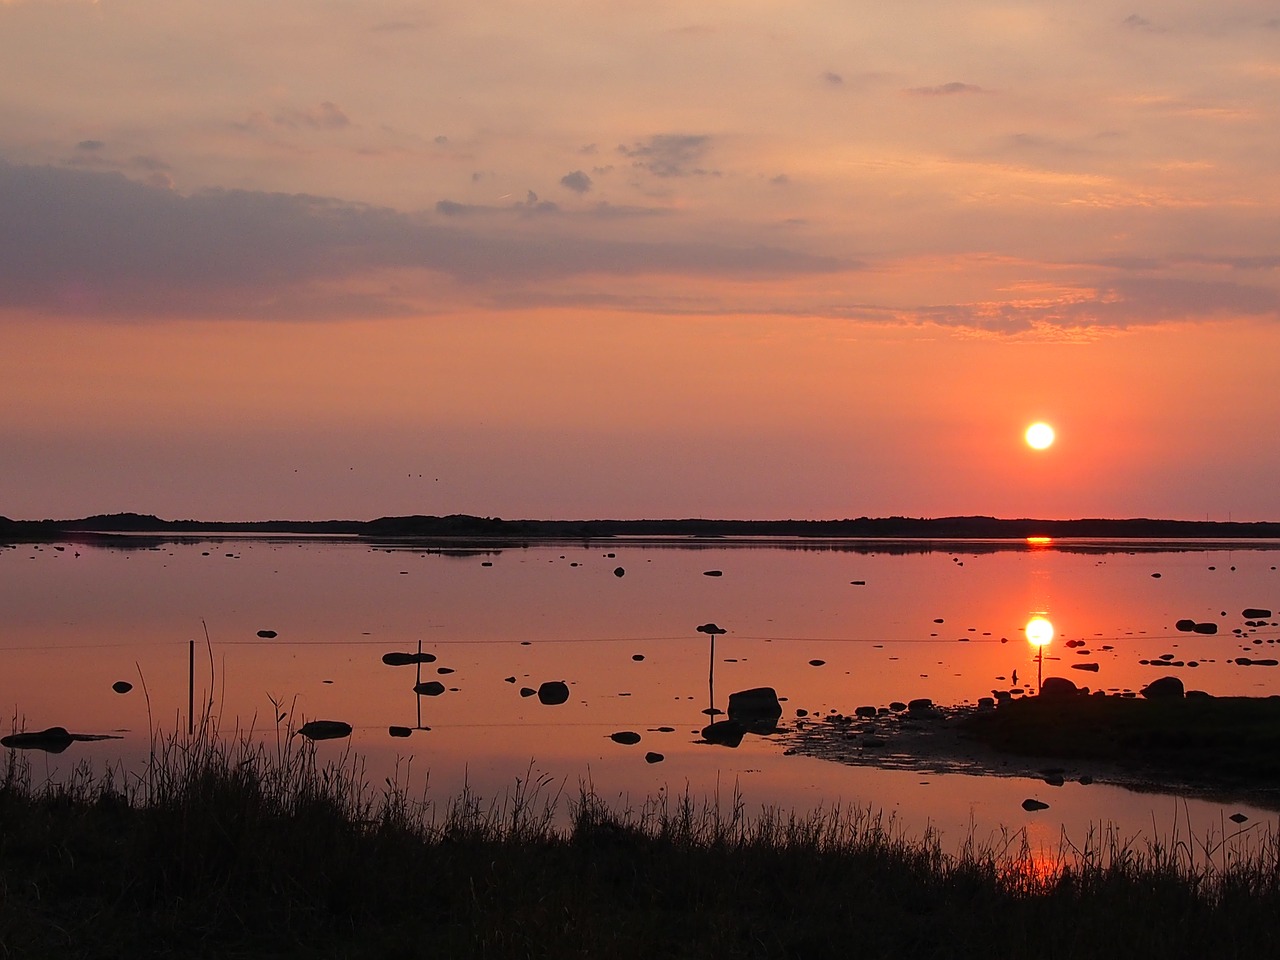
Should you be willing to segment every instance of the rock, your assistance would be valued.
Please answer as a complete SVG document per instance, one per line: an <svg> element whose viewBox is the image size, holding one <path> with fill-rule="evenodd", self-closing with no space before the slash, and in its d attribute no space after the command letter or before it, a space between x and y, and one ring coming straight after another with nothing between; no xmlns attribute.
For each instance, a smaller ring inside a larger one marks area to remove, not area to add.
<svg viewBox="0 0 1280 960"><path fill-rule="evenodd" d="M516 678L515 675L504 678L504 682L512 684L516 683Z"/></svg>
<svg viewBox="0 0 1280 960"><path fill-rule="evenodd" d="M390 726L388 731L390 736L394 738L406 738L410 736L412 731L411 728L402 726Z"/></svg>
<svg viewBox="0 0 1280 960"><path fill-rule="evenodd" d="M343 738L350 736L352 729L351 725L342 721L324 720L314 720L306 722L298 729L297 733L311 740L326 740Z"/></svg>
<svg viewBox="0 0 1280 960"><path fill-rule="evenodd" d="M0 738L0 745L17 749L38 749L50 753L60 753L66 750L75 739L64 727L56 726L41 731L17 733Z"/></svg>
<svg viewBox="0 0 1280 960"><path fill-rule="evenodd" d="M1070 665L1074 669L1093 672L1099 672L1099 664L1096 662L1080 662Z"/></svg>
<svg viewBox="0 0 1280 960"><path fill-rule="evenodd" d="M907 711L910 713L924 713L932 711L934 706L931 698L915 698L907 702Z"/></svg>
<svg viewBox="0 0 1280 960"><path fill-rule="evenodd" d="M1251 619L1255 620L1262 619L1266 619L1272 617L1273 613L1271 609L1261 608L1247 608L1243 610L1242 615L1245 619Z"/></svg>
<svg viewBox="0 0 1280 960"><path fill-rule="evenodd" d="M696 628L697 632L707 634L712 636L724 634L728 632L714 623L709 623L700 625Z"/></svg>
<svg viewBox="0 0 1280 960"><path fill-rule="evenodd" d="M1140 690L1142 696L1149 699L1176 698L1184 698L1184 686L1182 680L1175 676L1165 676L1156 679Z"/></svg>
<svg viewBox="0 0 1280 960"><path fill-rule="evenodd" d="M1228 819L1238 824L1242 824L1250 818L1246 815L1238 812L1231 815Z"/></svg>
<svg viewBox="0 0 1280 960"><path fill-rule="evenodd" d="M1197 622L1194 627L1194 632L1198 634L1209 635L1214 635L1218 633L1218 624L1211 622Z"/></svg>
<svg viewBox="0 0 1280 960"><path fill-rule="evenodd" d="M121 680L112 684L113 691L118 694L126 694L132 690L133 686L130 682Z"/></svg>
<svg viewBox="0 0 1280 960"><path fill-rule="evenodd" d="M645 657L643 654L632 654L632 660L638 662L644 661Z"/></svg>
<svg viewBox="0 0 1280 960"><path fill-rule="evenodd" d="M559 705L567 702L569 695L568 685L562 681L548 681L541 684L537 691L537 695L540 702L545 705Z"/></svg>
<svg viewBox="0 0 1280 960"><path fill-rule="evenodd" d="M428 653L390 652L383 655L382 662L387 665L394 666L400 666L434 662L436 659L435 655Z"/></svg>
<svg viewBox="0 0 1280 960"><path fill-rule="evenodd" d="M878 711L875 706L863 705L865 706L860 706L855 709L855 716L867 718L868 717L872 718L878 715Z"/></svg>
<svg viewBox="0 0 1280 960"><path fill-rule="evenodd" d="M989 710L994 708L996 704L995 697L984 697L979 697L978 704L979 710Z"/></svg>
<svg viewBox="0 0 1280 960"><path fill-rule="evenodd" d="M1047 699L1060 699L1073 697L1081 695L1080 688L1074 683L1066 678L1054 677L1048 677L1043 681L1040 691L1040 697Z"/></svg>
<svg viewBox="0 0 1280 960"><path fill-rule="evenodd" d="M1157 579L1161 578L1162 574L1158 572L1155 572L1151 574L1151 578L1155 578Z"/></svg>
<svg viewBox="0 0 1280 960"><path fill-rule="evenodd" d="M734 719L730 719L711 723L702 729L701 734L704 740L709 743L734 748L739 746L746 732L746 727L740 722Z"/></svg>
<svg viewBox="0 0 1280 960"><path fill-rule="evenodd" d="M615 568L613 572L616 577L620 578L624 576L626 571L623 567L620 566Z"/></svg>
<svg viewBox="0 0 1280 960"><path fill-rule="evenodd" d="M527 687L522 687L520 690L520 695L525 698L535 696L537 691L531 688Z"/></svg>
<svg viewBox="0 0 1280 960"><path fill-rule="evenodd" d="M703 576L714 577L719 577L723 576L723 572L720 570L709 570L703 572Z"/></svg>
<svg viewBox="0 0 1280 960"><path fill-rule="evenodd" d="M782 715L782 706L773 687L759 687L731 693L728 700L728 715L732 720L776 719Z"/></svg>
<svg viewBox="0 0 1280 960"><path fill-rule="evenodd" d="M645 762L651 764L662 762L664 759L664 755L657 752L650 751L645 754Z"/></svg>
<svg viewBox="0 0 1280 960"><path fill-rule="evenodd" d="M625 745L632 745L641 742L641 735L632 731L619 731L610 735L610 739L617 743Z"/></svg>
<svg viewBox="0 0 1280 960"><path fill-rule="evenodd" d="M896 712L900 712L907 709L907 703L900 701L892 701L889 705L889 710Z"/></svg>
<svg viewBox="0 0 1280 960"><path fill-rule="evenodd" d="M1175 624L1175 628L1182 632L1193 632L1196 626L1196 621L1188 618L1178 620Z"/></svg>
<svg viewBox="0 0 1280 960"><path fill-rule="evenodd" d="M1034 812L1049 809L1049 804L1043 802L1032 798L1028 798L1023 801L1021 805L1024 810L1030 812Z"/></svg>
<svg viewBox="0 0 1280 960"><path fill-rule="evenodd" d="M445 685L437 681L425 681L414 686L414 692L423 696L440 696L446 689Z"/></svg>
<svg viewBox="0 0 1280 960"><path fill-rule="evenodd" d="M260 638L269 639L278 637L277 631L268 629L257 630L257 636Z"/></svg>
<svg viewBox="0 0 1280 960"><path fill-rule="evenodd" d="M819 667L825 665L826 661L821 659L812 659L808 661L810 666Z"/></svg>

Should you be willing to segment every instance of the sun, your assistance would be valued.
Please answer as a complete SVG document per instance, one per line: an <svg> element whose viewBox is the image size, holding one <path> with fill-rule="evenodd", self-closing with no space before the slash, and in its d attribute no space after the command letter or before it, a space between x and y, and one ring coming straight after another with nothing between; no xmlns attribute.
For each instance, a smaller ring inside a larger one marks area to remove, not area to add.
<svg viewBox="0 0 1280 960"><path fill-rule="evenodd" d="M1037 422L1028 427L1025 432L1026 443L1031 447L1038 450L1045 450L1055 442L1055 431L1049 424L1042 422Z"/></svg>

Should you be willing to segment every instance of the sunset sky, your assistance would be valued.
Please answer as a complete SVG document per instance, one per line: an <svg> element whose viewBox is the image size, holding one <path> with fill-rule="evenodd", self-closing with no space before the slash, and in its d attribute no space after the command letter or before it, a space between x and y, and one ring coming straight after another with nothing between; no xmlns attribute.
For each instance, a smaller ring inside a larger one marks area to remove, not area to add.
<svg viewBox="0 0 1280 960"><path fill-rule="evenodd" d="M1280 521L1280 12L1274 2L939 2L513 2L0 0L0 515L24 519L136 510L176 519L356 518L412 513L531 517L1147 516ZM1022 433L1036 419L1055 426L1057 443L1034 452Z"/></svg>

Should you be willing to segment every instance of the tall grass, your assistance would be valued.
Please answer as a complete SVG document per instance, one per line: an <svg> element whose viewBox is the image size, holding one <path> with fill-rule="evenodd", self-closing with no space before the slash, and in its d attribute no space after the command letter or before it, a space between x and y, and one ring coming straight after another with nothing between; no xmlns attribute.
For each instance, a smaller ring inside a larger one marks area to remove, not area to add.
<svg viewBox="0 0 1280 960"><path fill-rule="evenodd" d="M9 750L0 767L0 957L543 957L823 957L1096 957L1136 951L1174 956L1266 956L1280 935L1280 844L1272 833L1231 830L1197 840L1184 831L1162 841L1134 842L1104 828L1046 855L1017 833L947 851L936 832L909 838L892 816L867 808L831 808L803 814L770 808L749 813L736 793L729 802L666 794L619 810L584 784L574 794L530 771L499 798L484 799L468 789L438 805L424 789L413 793L408 766L375 784L352 753L322 764L313 744L293 735L277 714L278 736L267 743L249 733L224 739L208 721L191 736L156 737L146 768L136 775L78 767L60 782L36 781L26 755Z"/></svg>

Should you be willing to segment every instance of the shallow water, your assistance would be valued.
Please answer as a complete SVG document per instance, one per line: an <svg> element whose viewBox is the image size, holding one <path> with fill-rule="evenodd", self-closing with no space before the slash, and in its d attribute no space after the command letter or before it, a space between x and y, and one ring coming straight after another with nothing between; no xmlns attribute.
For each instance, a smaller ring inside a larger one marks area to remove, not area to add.
<svg viewBox="0 0 1280 960"><path fill-rule="evenodd" d="M1275 657L1280 628L1271 620L1246 626L1243 609L1280 607L1280 544L1133 545L1093 542L1051 544L868 544L609 541L453 552L348 541L225 539L159 543L135 537L106 546L71 543L0 549L4 614L0 637L0 704L28 731L55 725L86 733L122 732L125 739L75 744L62 756L36 756L37 769L54 777L78 760L132 762L147 752L149 729L179 730L186 726L190 640L195 639L195 711L210 702L223 730L275 734L276 702L294 727L316 718L344 720L355 727L351 739L317 744L322 756L357 751L375 783L395 767L443 801L465 783L491 797L530 775L632 804L665 791L730 801L738 791L748 809L859 806L885 810L911 835L933 828L956 841L1022 830L1048 846L1112 823L1126 835L1225 833L1230 813L1244 812L1252 826L1271 825L1276 815L1248 806L1136 793L1109 786L878 770L783 754L784 736L748 736L736 750L698 742L708 709L725 709L729 692L767 684L784 699L783 729L804 709L813 716L918 697L955 705L1019 685L1034 692L1037 670L1121 694L1168 672L1213 695L1280 694L1280 668L1236 665L1230 659ZM1057 632L1040 665L1023 627L1037 613L1051 620ZM552 679L569 682L569 702L552 707L520 692ZM438 659L421 667L384 665L384 652L416 652L419 644ZM1219 624L1217 636L1181 632L1174 625L1183 618ZM1019 807L1026 796L1049 801L1051 809L1030 815ZM445 684L440 696L415 695L418 679ZM728 631L712 644L696 627L710 621ZM640 733L638 744L620 745L608 737L619 730ZM389 726L419 727L407 738L389 737ZM1151 666L1164 654L1184 666ZM125 695L111 689L121 679L134 685ZM1097 663L1097 672L1075 670L1073 663Z"/></svg>

